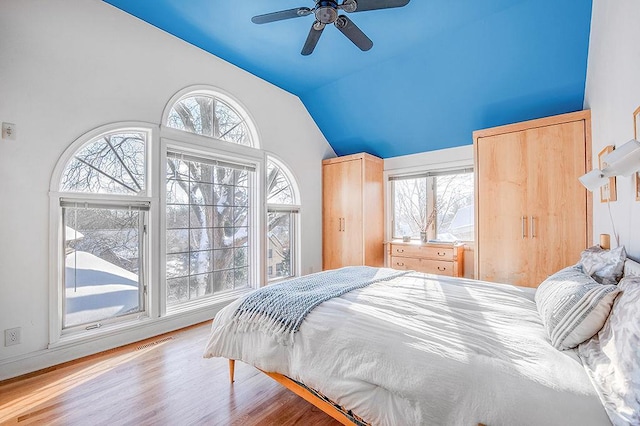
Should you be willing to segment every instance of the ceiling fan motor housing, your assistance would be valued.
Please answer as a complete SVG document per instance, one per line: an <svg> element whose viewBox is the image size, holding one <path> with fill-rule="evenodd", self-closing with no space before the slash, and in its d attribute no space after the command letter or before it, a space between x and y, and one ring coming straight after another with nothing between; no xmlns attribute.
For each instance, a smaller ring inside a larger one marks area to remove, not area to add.
<svg viewBox="0 0 640 426"><path fill-rule="evenodd" d="M335 22L338 16L338 6L337 2L330 0L321 0L317 2L315 12L315 16L317 21L323 24L329 24Z"/></svg>

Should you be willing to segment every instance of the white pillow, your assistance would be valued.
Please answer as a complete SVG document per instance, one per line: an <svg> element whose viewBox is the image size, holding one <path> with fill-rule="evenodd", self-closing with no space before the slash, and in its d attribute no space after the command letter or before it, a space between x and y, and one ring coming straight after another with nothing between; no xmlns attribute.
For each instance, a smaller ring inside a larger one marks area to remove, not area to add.
<svg viewBox="0 0 640 426"><path fill-rule="evenodd" d="M623 274L624 263L626 259L626 254L624 246L609 250L605 250L598 246L594 246L584 250L581 254L580 264L582 265L584 272L593 278L598 282L602 284L611 284L615 285L621 278Z"/></svg>
<svg viewBox="0 0 640 426"><path fill-rule="evenodd" d="M625 277L618 286L623 291L613 305L610 315L604 326L596 336L579 346L578 353L597 390L611 421L615 425L640 425L640 357L637 352L640 347L640 277Z"/></svg>
<svg viewBox="0 0 640 426"><path fill-rule="evenodd" d="M535 301L544 326L553 346L558 349L563 350L573 348L596 334L603 326L610 312L612 304L620 290L616 286L599 284L583 272L580 266L576 265L562 270L548 277L538 288L535 294Z"/></svg>

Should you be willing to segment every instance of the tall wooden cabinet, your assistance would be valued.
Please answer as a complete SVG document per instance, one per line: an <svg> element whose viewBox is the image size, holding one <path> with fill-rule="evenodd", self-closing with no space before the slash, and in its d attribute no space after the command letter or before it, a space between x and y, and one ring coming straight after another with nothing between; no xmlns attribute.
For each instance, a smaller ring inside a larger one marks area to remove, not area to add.
<svg viewBox="0 0 640 426"><path fill-rule="evenodd" d="M364 153L323 160L323 269L333 269L348 266L358 265L383 266L384 260L383 231L383 159Z"/></svg>
<svg viewBox="0 0 640 426"><path fill-rule="evenodd" d="M475 275L477 279L536 287L549 275L579 260L581 251L591 242L591 195L577 179L591 168L590 111L572 113L474 132L476 188L476 228Z"/></svg>

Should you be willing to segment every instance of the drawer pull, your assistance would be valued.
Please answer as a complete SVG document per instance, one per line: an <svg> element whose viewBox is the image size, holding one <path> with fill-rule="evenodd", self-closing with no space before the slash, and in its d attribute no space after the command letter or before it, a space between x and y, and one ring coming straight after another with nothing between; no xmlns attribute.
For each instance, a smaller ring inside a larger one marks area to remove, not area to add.
<svg viewBox="0 0 640 426"><path fill-rule="evenodd" d="M404 266L406 265L402 262L396 262L396 265L399 266Z"/></svg>
<svg viewBox="0 0 640 426"><path fill-rule="evenodd" d="M404 253L404 249L397 248L396 251L398 253Z"/></svg>
<svg viewBox="0 0 640 426"><path fill-rule="evenodd" d="M439 266L436 268L440 271L446 271L446 269L448 268Z"/></svg>
<svg viewBox="0 0 640 426"><path fill-rule="evenodd" d="M446 256L446 252L437 252L437 255L442 257L445 256Z"/></svg>

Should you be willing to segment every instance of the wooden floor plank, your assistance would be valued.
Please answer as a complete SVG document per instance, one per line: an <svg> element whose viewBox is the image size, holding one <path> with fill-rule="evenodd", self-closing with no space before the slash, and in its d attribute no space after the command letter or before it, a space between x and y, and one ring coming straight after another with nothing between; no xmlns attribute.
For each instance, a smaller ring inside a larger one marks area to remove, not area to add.
<svg viewBox="0 0 640 426"><path fill-rule="evenodd" d="M340 425L336 421L255 369L242 363L236 363L235 383L229 384L228 363L226 359L203 359L202 355L210 327L209 323L200 325L69 363L15 380L0 382L0 424L23 425L36 424L59 425L268 425Z"/></svg>

